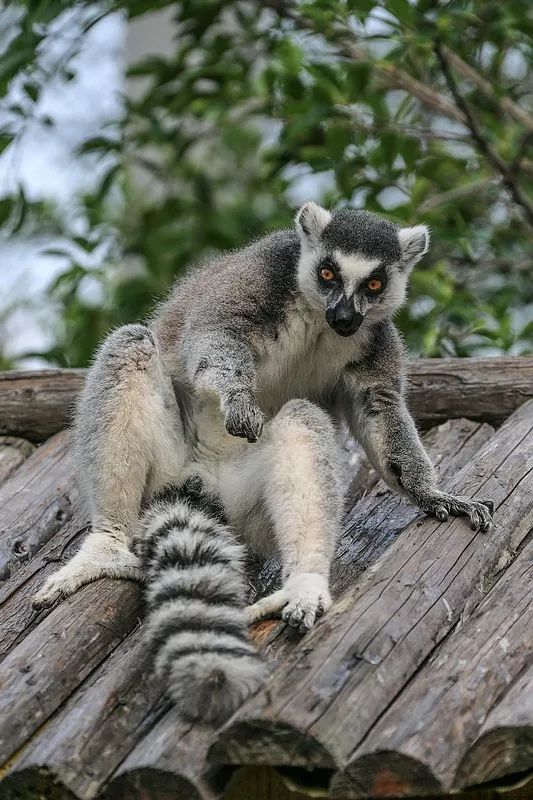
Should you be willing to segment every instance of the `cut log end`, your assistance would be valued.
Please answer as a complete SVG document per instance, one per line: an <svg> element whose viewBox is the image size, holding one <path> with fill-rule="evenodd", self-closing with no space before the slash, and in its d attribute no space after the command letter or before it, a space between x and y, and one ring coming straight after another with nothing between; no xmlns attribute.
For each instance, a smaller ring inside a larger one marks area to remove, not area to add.
<svg viewBox="0 0 533 800"><path fill-rule="evenodd" d="M516 775L531 770L533 763L533 725L528 726L505 726L489 732L481 737L465 755L458 767L455 782L458 787L472 786L485 783L509 775Z"/></svg>
<svg viewBox="0 0 533 800"><path fill-rule="evenodd" d="M146 798L159 798L166 800L170 798L187 798L187 800L214 800L214 795L200 778L196 785L185 777L160 770L148 768L143 768L123 773L111 781L105 793L105 800L146 800Z"/></svg>
<svg viewBox="0 0 533 800"><path fill-rule="evenodd" d="M251 719L231 724L225 728L211 747L208 754L208 762L215 765L233 766L258 765L334 769L335 765L331 754L312 736L282 722L274 722L264 719Z"/></svg>
<svg viewBox="0 0 533 800"><path fill-rule="evenodd" d="M21 800L21 798L46 798L46 800L79 800L75 794L61 782L53 772L44 768L33 768L18 772L5 778L2 783L2 800Z"/></svg>
<svg viewBox="0 0 533 800"><path fill-rule="evenodd" d="M361 756L346 769L334 776L331 786L331 796L349 799L354 798L400 798L444 795L443 787L427 766L418 761L393 751L384 751Z"/></svg>

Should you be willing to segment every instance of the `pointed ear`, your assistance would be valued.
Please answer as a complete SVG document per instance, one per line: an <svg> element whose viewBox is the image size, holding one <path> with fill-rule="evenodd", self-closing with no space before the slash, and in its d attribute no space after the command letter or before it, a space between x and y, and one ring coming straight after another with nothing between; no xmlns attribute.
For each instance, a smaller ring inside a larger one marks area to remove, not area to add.
<svg viewBox="0 0 533 800"><path fill-rule="evenodd" d="M399 241L402 253L402 261L407 268L412 268L423 256L427 251L429 247L430 235L429 229L424 225L417 225L412 227L399 229L398 233Z"/></svg>
<svg viewBox="0 0 533 800"><path fill-rule="evenodd" d="M312 245L317 245L322 232L329 222L331 218L331 213L312 201L303 205L298 211L295 218L296 226L302 240Z"/></svg>

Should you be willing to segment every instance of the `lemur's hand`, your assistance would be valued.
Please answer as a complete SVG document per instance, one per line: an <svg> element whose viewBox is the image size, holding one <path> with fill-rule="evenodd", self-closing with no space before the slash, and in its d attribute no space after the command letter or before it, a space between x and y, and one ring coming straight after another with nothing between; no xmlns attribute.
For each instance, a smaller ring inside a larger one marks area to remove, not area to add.
<svg viewBox="0 0 533 800"><path fill-rule="evenodd" d="M486 532L492 524L492 516L494 509L494 503L490 500L477 501L465 496L457 496L440 491L422 497L419 501L419 506L424 512L442 522L447 521L450 515L455 516L465 516L469 517L471 530Z"/></svg>
<svg viewBox="0 0 533 800"><path fill-rule="evenodd" d="M263 429L264 417L263 413L257 404L252 394L246 393L242 393L232 397L225 407L225 425L228 433L234 436L245 438L251 443L257 441L261 435Z"/></svg>

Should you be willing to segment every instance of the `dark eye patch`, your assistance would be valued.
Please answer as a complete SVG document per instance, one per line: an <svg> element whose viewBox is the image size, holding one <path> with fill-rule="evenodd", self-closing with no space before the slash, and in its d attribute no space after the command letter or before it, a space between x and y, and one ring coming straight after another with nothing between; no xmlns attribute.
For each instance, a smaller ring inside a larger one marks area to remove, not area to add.
<svg viewBox="0 0 533 800"><path fill-rule="evenodd" d="M382 295L386 288L388 281L388 277L386 271L383 269L379 269L366 277L359 285L358 290L363 293L364 293L367 298L372 299L376 298ZM371 290L369 287L369 283L374 280L377 280L381 282L381 286L379 290Z"/></svg>
<svg viewBox="0 0 533 800"><path fill-rule="evenodd" d="M317 264L317 279L320 287L327 290L331 289L333 285L342 285L342 280L340 276L340 269L335 259L330 256L326 256ZM331 271L334 275L334 277L328 280L324 278L321 274L323 270Z"/></svg>

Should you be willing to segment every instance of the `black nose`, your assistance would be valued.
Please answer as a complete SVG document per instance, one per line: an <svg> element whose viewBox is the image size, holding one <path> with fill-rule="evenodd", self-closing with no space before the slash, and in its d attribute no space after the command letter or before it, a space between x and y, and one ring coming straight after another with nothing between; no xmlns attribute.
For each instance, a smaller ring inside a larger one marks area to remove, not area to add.
<svg viewBox="0 0 533 800"><path fill-rule="evenodd" d="M356 312L352 302L351 302L344 297L334 306L326 310L326 318L328 323L339 335L348 336L356 332L360 326L364 318L362 314Z"/></svg>

